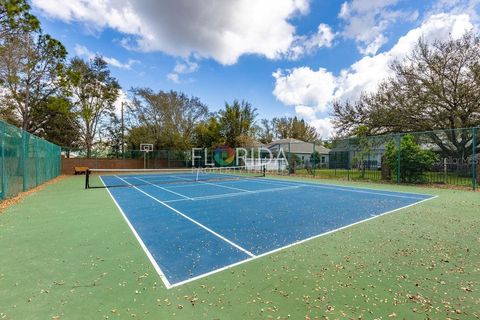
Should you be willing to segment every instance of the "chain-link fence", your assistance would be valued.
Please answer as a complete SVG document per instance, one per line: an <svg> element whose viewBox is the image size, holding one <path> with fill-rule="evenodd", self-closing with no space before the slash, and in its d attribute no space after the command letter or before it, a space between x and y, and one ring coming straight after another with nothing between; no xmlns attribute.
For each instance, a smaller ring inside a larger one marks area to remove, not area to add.
<svg viewBox="0 0 480 320"><path fill-rule="evenodd" d="M308 142L292 139L277 140L265 145L233 149L228 147L222 147L209 149L197 148L185 150L156 150L147 153L137 150L122 153L94 152L86 165L92 168L105 168L108 164L122 169L124 165L133 168L182 168L196 166L256 166L263 163L269 173L274 174L305 176L329 179L337 179L400 183L445 185L476 189L480 178L479 161L480 145L479 128L471 128L371 136L360 136L320 142ZM85 151L63 151L71 157L85 157ZM126 160L136 160L123 163L106 163L105 159Z"/></svg>
<svg viewBox="0 0 480 320"><path fill-rule="evenodd" d="M0 172L1 178L1 187L0 198L3 199L10 197L39 185L59 175L61 171L61 148L58 146L4 122L0 120L0 148L1 168Z"/></svg>
<svg viewBox="0 0 480 320"><path fill-rule="evenodd" d="M283 143L284 159L289 165L284 173L289 174L312 176L330 179L338 179L420 184L420 183L455 186L475 189L480 181L479 159L480 147L479 134L480 128L445 130L395 134L364 137L353 137L322 142L320 149L317 144L298 141L291 141ZM310 154L306 151L311 148Z"/></svg>

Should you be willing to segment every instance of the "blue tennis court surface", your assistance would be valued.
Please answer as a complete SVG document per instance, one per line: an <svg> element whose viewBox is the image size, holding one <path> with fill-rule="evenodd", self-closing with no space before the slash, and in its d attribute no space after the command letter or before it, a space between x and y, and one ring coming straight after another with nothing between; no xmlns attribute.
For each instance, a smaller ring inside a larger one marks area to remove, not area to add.
<svg viewBox="0 0 480 320"><path fill-rule="evenodd" d="M168 288L179 285L228 267L269 253L304 240L432 198L430 195L403 193L261 178L218 181L203 181L172 184L154 184L155 177L140 177L145 184L135 185L134 180L138 182L138 176L125 175L100 177L106 185L120 181L133 186L108 189L113 198Z"/></svg>

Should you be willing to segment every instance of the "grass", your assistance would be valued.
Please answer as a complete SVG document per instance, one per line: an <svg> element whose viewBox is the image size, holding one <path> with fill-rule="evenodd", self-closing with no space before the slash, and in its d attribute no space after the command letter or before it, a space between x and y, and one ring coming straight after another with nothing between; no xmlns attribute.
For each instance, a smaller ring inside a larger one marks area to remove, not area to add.
<svg viewBox="0 0 480 320"><path fill-rule="evenodd" d="M361 175L361 171L355 169L351 170L341 169L314 169L314 175L316 178L327 179L343 179L362 180L376 182L382 182L381 171L377 170L365 170L364 178ZM472 184L472 178L469 176L460 175L454 172L449 172L445 174L441 172L425 172L425 179L426 183L446 185L456 186L460 187L471 188ZM312 176L312 172L309 173L306 169L297 169L294 173L301 175L308 176Z"/></svg>
<svg viewBox="0 0 480 320"><path fill-rule="evenodd" d="M478 193L458 190L431 189L400 186L367 184L368 188L375 188L436 194L438 198L302 244L167 291L104 188L83 190L83 177L69 177L46 187L6 210L0 217L0 319L351 319L480 319L480 236L480 199ZM360 183L348 183L357 186L366 186Z"/></svg>

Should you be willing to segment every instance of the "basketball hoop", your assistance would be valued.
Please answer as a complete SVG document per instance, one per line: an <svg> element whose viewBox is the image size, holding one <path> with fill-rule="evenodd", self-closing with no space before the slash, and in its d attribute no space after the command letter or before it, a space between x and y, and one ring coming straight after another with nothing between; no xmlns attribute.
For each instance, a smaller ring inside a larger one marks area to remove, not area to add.
<svg viewBox="0 0 480 320"><path fill-rule="evenodd" d="M153 151L153 144L142 143L141 145L140 143L140 152L141 150L144 154L144 169L146 169L147 165L147 155L148 153Z"/></svg>

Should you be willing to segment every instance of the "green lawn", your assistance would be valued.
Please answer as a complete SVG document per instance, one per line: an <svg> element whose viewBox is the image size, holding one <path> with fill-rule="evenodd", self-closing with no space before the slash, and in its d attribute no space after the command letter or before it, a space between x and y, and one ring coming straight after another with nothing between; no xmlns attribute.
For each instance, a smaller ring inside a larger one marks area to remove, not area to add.
<svg viewBox="0 0 480 320"><path fill-rule="evenodd" d="M436 194L437 198L302 244L167 291L104 188L83 190L83 177L69 177L46 187L0 215L0 319L294 319L480 319L480 194L468 191L419 188L402 186L349 183L356 186Z"/></svg>
<svg viewBox="0 0 480 320"><path fill-rule="evenodd" d="M298 175L312 176L323 179L344 179L361 180L377 182L382 182L381 171L377 170L366 170L363 178L361 175L361 171L356 169L351 170L341 169L327 169L323 168L321 169L316 169L309 172L305 169L298 169L294 172ZM425 179L426 183L448 185L468 188L472 188L472 178L466 174L462 175L457 174L454 172L449 172L445 174L441 172L425 172ZM392 181L395 181L395 176Z"/></svg>

